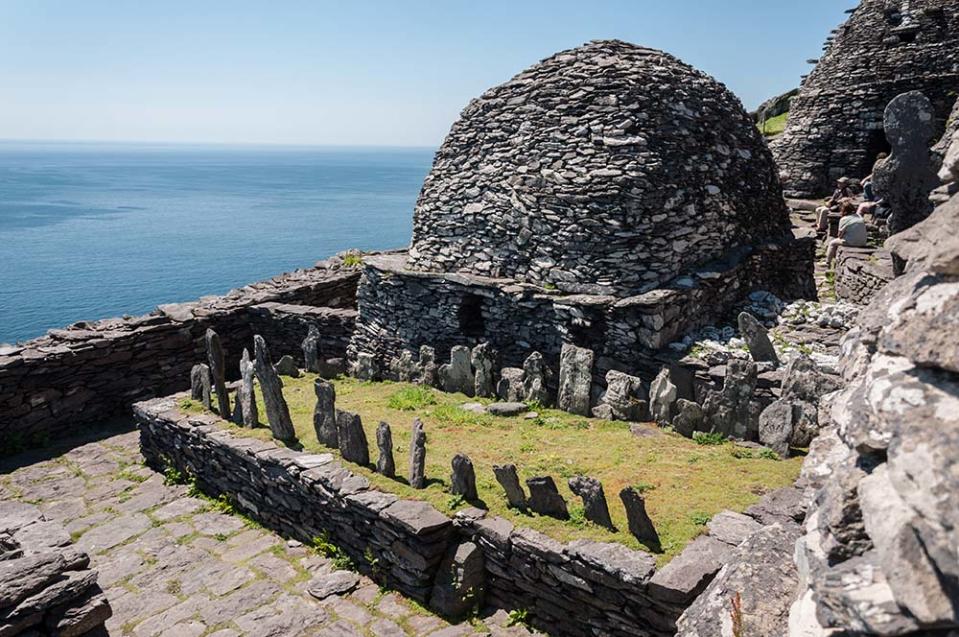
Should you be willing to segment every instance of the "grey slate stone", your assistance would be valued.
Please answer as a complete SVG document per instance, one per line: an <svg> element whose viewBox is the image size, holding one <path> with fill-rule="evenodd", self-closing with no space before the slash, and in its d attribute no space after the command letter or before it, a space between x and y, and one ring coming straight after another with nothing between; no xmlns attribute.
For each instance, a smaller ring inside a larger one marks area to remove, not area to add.
<svg viewBox="0 0 959 637"><path fill-rule="evenodd" d="M336 410L336 423L338 447L343 458L348 461L364 466L369 465L370 460L368 444L360 416L346 411Z"/></svg>
<svg viewBox="0 0 959 637"><path fill-rule="evenodd" d="M590 350L572 345L567 343L563 345L560 360L559 389L557 404L559 409L579 415L590 416L592 381L592 372L594 353Z"/></svg>
<svg viewBox="0 0 959 637"><path fill-rule="evenodd" d="M655 550L659 550L660 539L651 519L645 509L645 499L634 487L626 487L619 493L626 511L629 531L641 542Z"/></svg>
<svg viewBox="0 0 959 637"><path fill-rule="evenodd" d="M273 366L272 359L265 340L259 335L254 335L255 354L254 369L261 388L266 409L268 422L274 438L290 443L296 439L296 435L289 412L288 406L282 394L282 383Z"/></svg>
<svg viewBox="0 0 959 637"><path fill-rule="evenodd" d="M202 403L204 407L209 410L212 406L212 383L209 365L201 363L193 366L191 370L191 398Z"/></svg>
<svg viewBox="0 0 959 637"><path fill-rule="evenodd" d="M410 445L410 465L409 480L410 486L416 489L422 489L426 487L425 465L427 437L423 423L417 418L413 421Z"/></svg>
<svg viewBox="0 0 959 637"><path fill-rule="evenodd" d="M585 515L587 520L615 532L615 528L610 517L608 506L601 482L594 478L583 476L579 476L569 479L568 484L571 491L583 500Z"/></svg>
<svg viewBox="0 0 959 637"><path fill-rule="evenodd" d="M489 398L495 397L495 392L494 371L496 360L496 353L489 343L483 343L474 347L471 352L471 363L474 370L474 396Z"/></svg>
<svg viewBox="0 0 959 637"><path fill-rule="evenodd" d="M241 379L235 394L234 421L239 425L250 428L255 428L260 424L255 392L255 369L248 350L244 347L240 363L240 369Z"/></svg>
<svg viewBox="0 0 959 637"><path fill-rule="evenodd" d="M335 402L336 397L335 386L331 383L321 378L317 378L314 382L314 391L316 398L316 404L314 409L313 422L317 440L325 446L339 449Z"/></svg>
<svg viewBox="0 0 959 637"><path fill-rule="evenodd" d="M523 382L525 402L534 404L538 404L546 406L550 404L547 386L547 369L542 355L538 352L534 352L528 356L524 362L523 371Z"/></svg>
<svg viewBox="0 0 959 637"><path fill-rule="evenodd" d="M533 512L563 520L569 518L566 502L559 493L552 477L545 476L531 478L525 481L529 492L529 497L527 501L528 508Z"/></svg>
<svg viewBox="0 0 959 637"><path fill-rule="evenodd" d="M511 464L504 465L494 465L493 470L496 479L503 488L505 492L510 506L516 509L523 510L527 509L527 502L526 495L521 485L515 465Z"/></svg>
<svg viewBox="0 0 959 637"><path fill-rule="evenodd" d="M482 550L473 542L461 542L450 547L439 566L430 597L430 608L442 616L455 621L461 620L474 610L483 607L485 586L485 562Z"/></svg>
<svg viewBox="0 0 959 637"><path fill-rule="evenodd" d="M321 336L317 326L311 323L308 329L308 333L301 345L304 357L305 369L309 372L318 374L321 370L320 360L321 362L320 347Z"/></svg>
<svg viewBox="0 0 959 637"><path fill-rule="evenodd" d="M276 362L275 367L278 375L297 378L301 375L294 359L289 355L284 355Z"/></svg>
<svg viewBox="0 0 959 637"><path fill-rule="evenodd" d="M464 454L456 454L453 458L451 464L452 468L451 481L451 493L454 495L460 495L467 501L474 501L478 499L476 485L475 472L471 460Z"/></svg>
<svg viewBox="0 0 959 637"><path fill-rule="evenodd" d="M378 457L376 465L376 471L384 476L392 478L395 477L395 464L393 454L393 445L390 424L381 421L378 425L376 435L378 450Z"/></svg>
<svg viewBox="0 0 959 637"><path fill-rule="evenodd" d="M225 356L218 333L211 329L207 329L205 337L209 367L213 385L217 398L217 409L219 416L225 420L230 420L231 416L230 404L225 381Z"/></svg>
<svg viewBox="0 0 959 637"><path fill-rule="evenodd" d="M750 355L755 362L771 362L778 366L780 362L777 354L769 338L767 329L753 316L746 312L741 312L738 318L739 330L749 349Z"/></svg>

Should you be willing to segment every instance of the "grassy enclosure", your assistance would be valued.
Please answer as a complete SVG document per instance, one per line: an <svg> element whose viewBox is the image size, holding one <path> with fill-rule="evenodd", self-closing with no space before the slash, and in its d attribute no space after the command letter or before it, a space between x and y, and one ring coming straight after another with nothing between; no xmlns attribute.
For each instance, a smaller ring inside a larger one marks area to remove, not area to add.
<svg viewBox="0 0 959 637"><path fill-rule="evenodd" d="M467 453L475 466L480 502L473 503L522 526L533 528L561 541L585 538L649 550L628 533L619 491L626 486L637 486L645 495L648 511L661 537L660 563L667 562L703 531L706 521L724 509L742 511L768 491L790 485L798 475L801 459L778 460L751 450L711 440L690 440L652 425L642 425L641 436L631 432L629 424L581 417L555 410L537 409L539 418L502 418L465 411L459 406L473 398L403 383L372 383L347 378L335 380L337 408L361 414L373 461L377 455L375 429L381 420L391 424L398 478L394 480L377 474L370 468L344 463L369 479L375 486L405 498L426 500L447 515L468 504L449 494L451 460L456 453ZM502 489L493 477L493 464L515 463L521 479L551 474L568 503L572 520L563 521L509 509ZM284 378L284 392L302 449L312 452L332 451L318 444L311 419L315 402L312 373L298 379ZM601 479L617 533L613 533L583 520L581 501L569 491L566 480L579 474ZM411 424L416 416L422 420L427 431L426 490L415 490L407 485ZM246 429L221 421L233 434L270 440L270 431L265 424L256 429ZM182 406L189 410L203 409L199 404L184 399ZM258 395L260 419L265 421L265 409Z"/></svg>

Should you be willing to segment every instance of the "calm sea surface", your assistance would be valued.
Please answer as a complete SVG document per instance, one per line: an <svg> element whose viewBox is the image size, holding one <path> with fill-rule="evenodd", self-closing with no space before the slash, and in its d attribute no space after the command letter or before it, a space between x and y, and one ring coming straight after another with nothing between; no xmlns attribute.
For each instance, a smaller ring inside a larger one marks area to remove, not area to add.
<svg viewBox="0 0 959 637"><path fill-rule="evenodd" d="M158 304L191 300L295 269L349 248L376 249L406 246L410 240L413 205L433 157L431 149L367 149L155 146L148 145L64 144L0 142L0 343L25 340L76 321L149 312Z"/></svg>

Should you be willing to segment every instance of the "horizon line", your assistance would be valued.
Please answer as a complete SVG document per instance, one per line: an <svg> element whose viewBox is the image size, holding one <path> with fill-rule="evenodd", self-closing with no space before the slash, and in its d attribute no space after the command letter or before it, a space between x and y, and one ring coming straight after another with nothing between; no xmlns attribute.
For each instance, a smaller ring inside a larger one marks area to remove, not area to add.
<svg viewBox="0 0 959 637"><path fill-rule="evenodd" d="M407 145L385 144L365 144L361 143L351 144L299 143L283 142L256 142L153 140L126 139L122 140L98 139L73 139L17 138L0 137L0 144L23 144L30 145L53 144L100 145L112 144L117 145L185 146L200 147L257 147L297 149L390 149L413 150L437 150L440 145Z"/></svg>

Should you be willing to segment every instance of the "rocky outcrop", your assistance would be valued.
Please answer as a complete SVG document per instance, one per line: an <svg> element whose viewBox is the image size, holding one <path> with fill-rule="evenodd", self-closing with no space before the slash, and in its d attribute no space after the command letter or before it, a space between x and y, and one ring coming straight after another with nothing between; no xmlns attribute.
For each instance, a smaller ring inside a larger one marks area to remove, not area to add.
<svg viewBox="0 0 959 637"><path fill-rule="evenodd" d="M791 636L828 634L831 629L867 635L922 635L959 628L959 555L955 541L959 520L959 482L955 466L959 451L959 265L959 254L954 237L959 211L959 199L955 197L922 222L890 240L887 247L907 264L905 274L890 283L860 317L860 322L843 343L843 372L848 384L828 400L834 428L819 438L803 471L815 498L796 551L802 589L791 610ZM946 165L944 175L953 180L959 164ZM820 632L806 633L810 625L821 626Z"/></svg>
<svg viewBox="0 0 959 637"><path fill-rule="evenodd" d="M73 546L70 536L60 524L47 520L36 505L13 501L0 501L0 635L9 636L55 637L94 634L112 615L111 606L97 583L98 572L90 568L90 556Z"/></svg>

